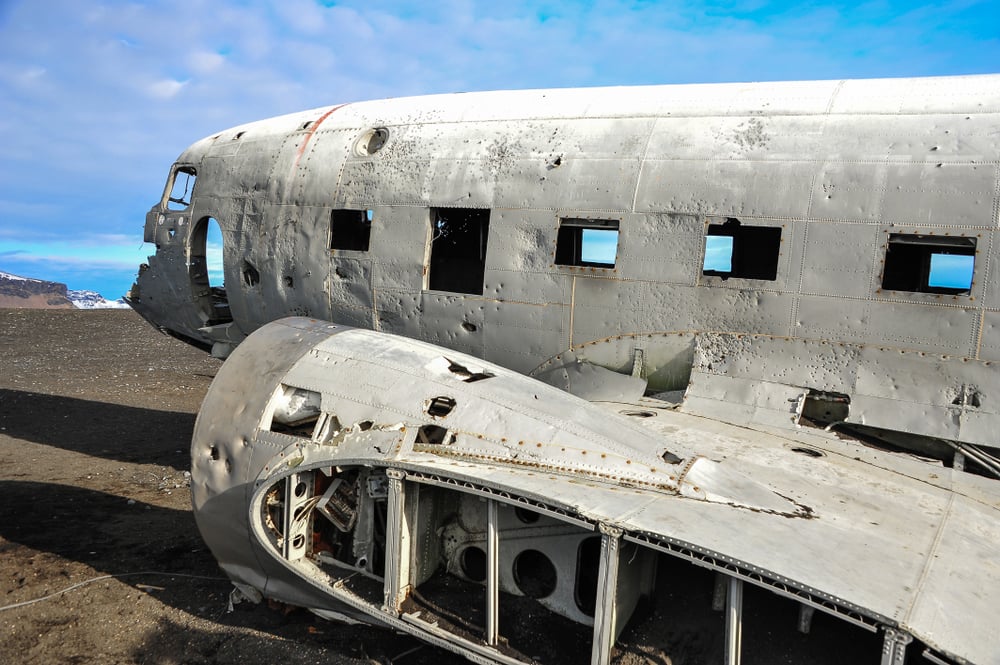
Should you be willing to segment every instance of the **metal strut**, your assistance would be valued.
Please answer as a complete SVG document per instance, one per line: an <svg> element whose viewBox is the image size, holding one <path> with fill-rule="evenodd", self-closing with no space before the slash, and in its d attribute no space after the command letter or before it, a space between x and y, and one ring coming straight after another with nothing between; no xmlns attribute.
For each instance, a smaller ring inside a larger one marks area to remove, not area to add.
<svg viewBox="0 0 1000 665"><path fill-rule="evenodd" d="M885 628L885 634L882 653L881 665L903 665L905 658L907 646L913 641L913 637L908 633L892 628Z"/></svg>
<svg viewBox="0 0 1000 665"><path fill-rule="evenodd" d="M615 639L616 605L618 586L619 556L622 530L602 524L598 526L601 532L601 556L598 579L591 665L606 665L610 662L611 652Z"/></svg>
<svg viewBox="0 0 1000 665"><path fill-rule="evenodd" d="M726 656L725 661L726 665L739 665L741 660L742 624L743 592L743 581L735 577L729 577L726 607Z"/></svg>

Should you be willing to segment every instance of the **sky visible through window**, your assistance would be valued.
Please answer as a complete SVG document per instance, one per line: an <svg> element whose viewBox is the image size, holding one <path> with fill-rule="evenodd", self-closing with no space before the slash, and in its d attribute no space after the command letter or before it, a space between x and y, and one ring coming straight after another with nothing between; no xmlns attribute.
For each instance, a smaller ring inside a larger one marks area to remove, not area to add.
<svg viewBox="0 0 1000 665"><path fill-rule="evenodd" d="M930 270L928 278L928 286L933 287L967 290L971 289L973 279L974 255L964 255L933 253L930 258Z"/></svg>
<svg viewBox="0 0 1000 665"><path fill-rule="evenodd" d="M705 255L703 271L708 272L732 272L733 236L714 236L710 235L705 237Z"/></svg>
<svg viewBox="0 0 1000 665"><path fill-rule="evenodd" d="M615 266L618 240L618 230L604 229L583 229L582 234L581 259L584 263L596 263Z"/></svg>

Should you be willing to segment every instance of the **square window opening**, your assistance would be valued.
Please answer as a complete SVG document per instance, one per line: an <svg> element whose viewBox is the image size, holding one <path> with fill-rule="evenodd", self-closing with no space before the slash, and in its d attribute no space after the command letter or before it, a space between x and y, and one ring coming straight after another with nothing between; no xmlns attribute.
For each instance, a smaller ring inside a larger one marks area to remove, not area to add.
<svg viewBox="0 0 1000 665"><path fill-rule="evenodd" d="M705 239L705 253L703 265L703 274L727 279L731 277L772 281L776 280L781 246L781 227L744 226L736 218L728 218L724 224L709 224Z"/></svg>
<svg viewBox="0 0 1000 665"><path fill-rule="evenodd" d="M482 295L483 291L489 228L490 209L435 208L431 210L431 241L428 283L428 289L450 292Z"/></svg>
<svg viewBox="0 0 1000 665"><path fill-rule="evenodd" d="M166 206L168 210L175 211L186 210L191 204L196 177L196 171L193 167L185 166L177 167L172 175Z"/></svg>
<svg viewBox="0 0 1000 665"><path fill-rule="evenodd" d="M330 248L336 250L369 251L371 227L373 216L373 210L348 210L332 210L331 218Z"/></svg>
<svg viewBox="0 0 1000 665"><path fill-rule="evenodd" d="M887 246L882 281L883 289L889 290L956 295L967 295L972 291L976 246L976 238L931 236L916 234L890 234Z"/></svg>
<svg viewBox="0 0 1000 665"><path fill-rule="evenodd" d="M555 263L559 265L613 269L616 263L619 234L619 220L601 220L562 218L560 222L557 238Z"/></svg>

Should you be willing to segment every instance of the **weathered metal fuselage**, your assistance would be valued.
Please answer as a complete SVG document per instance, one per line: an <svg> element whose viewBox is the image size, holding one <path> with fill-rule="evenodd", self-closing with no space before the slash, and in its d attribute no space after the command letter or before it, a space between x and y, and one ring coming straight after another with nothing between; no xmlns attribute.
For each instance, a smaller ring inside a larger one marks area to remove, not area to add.
<svg viewBox="0 0 1000 665"><path fill-rule="evenodd" d="M994 277L1000 209L1000 76L953 78L478 93L350 104L285 116L228 130L192 145L175 163L161 201L147 215L145 237L158 247L130 293L132 305L155 326L223 356L229 355L199 417L193 445L194 501L199 524L224 569L242 588L339 616L392 625L485 662L523 662L526 653L503 628L507 595L534 599L555 617L594 628L587 658L612 663L640 599L664 598L663 579L677 560L719 572L730 617L738 617L743 581L879 633L884 662L901 662L914 636L938 662L1000 662L1000 639L989 630L1000 588L1000 466L997 455L1000 282ZM437 579L444 573L484 593L482 626L449 625ZM223 237L224 288L208 279L206 236L213 222ZM726 662L737 662L741 640L725 637ZM438 599L416 610L411 604L434 591Z"/></svg>

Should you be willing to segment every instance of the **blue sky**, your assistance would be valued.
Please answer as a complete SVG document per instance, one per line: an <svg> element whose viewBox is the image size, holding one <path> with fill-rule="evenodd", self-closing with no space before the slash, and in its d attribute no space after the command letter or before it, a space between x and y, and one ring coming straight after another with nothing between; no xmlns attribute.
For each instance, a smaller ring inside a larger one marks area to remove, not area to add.
<svg viewBox="0 0 1000 665"><path fill-rule="evenodd" d="M94 289L113 299L123 294L152 247L142 245L143 216L160 194L171 162L187 145L209 134L246 121L334 103L427 93L541 87L964 74L1000 72L1000 4L995 0L830 2L594 0L590 1L427 1L201 0L134 2L0 0L0 271L64 282L74 289Z"/></svg>

